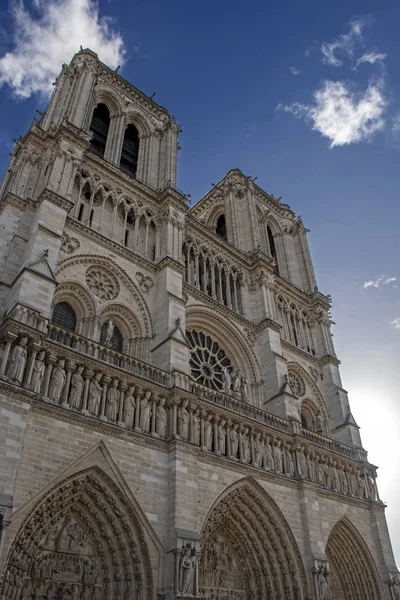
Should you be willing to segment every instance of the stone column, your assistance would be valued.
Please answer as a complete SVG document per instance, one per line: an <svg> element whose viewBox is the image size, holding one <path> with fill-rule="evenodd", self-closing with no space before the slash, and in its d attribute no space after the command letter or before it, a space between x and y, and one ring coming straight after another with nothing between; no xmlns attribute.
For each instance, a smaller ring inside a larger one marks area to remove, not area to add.
<svg viewBox="0 0 400 600"><path fill-rule="evenodd" d="M89 386L91 378L94 376L94 372L90 370L85 370L84 375L85 379L84 388L84 394L81 413L85 415L88 415L89 413L87 409L88 402Z"/></svg>
<svg viewBox="0 0 400 600"><path fill-rule="evenodd" d="M6 343L0 369L0 378L5 378L6 369L8 361L10 351L12 343L15 342L18 336L15 334L10 332L6 332L5 337Z"/></svg>
<svg viewBox="0 0 400 600"><path fill-rule="evenodd" d="M103 376L102 381L103 388L102 395L100 414L100 417L99 417L101 421L107 422L108 420L105 413L106 413L106 406L107 396L108 386L112 379L106 376Z"/></svg>

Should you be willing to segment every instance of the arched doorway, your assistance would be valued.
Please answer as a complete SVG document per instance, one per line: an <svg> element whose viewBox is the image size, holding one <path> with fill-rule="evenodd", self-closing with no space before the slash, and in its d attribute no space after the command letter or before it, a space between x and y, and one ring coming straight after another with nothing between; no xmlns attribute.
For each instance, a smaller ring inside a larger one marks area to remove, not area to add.
<svg viewBox="0 0 400 600"><path fill-rule="evenodd" d="M118 598L138 598L148 600L153 599L153 586L150 559L138 518L129 500L113 481L99 467L92 467L64 480L38 501L21 526L9 551L0 589L4 600L32 599L37 600L112 600Z"/></svg>
<svg viewBox="0 0 400 600"><path fill-rule="evenodd" d="M249 600L253 598L265 600L301 600L307 596L307 585L304 567L295 539L282 513L273 500L261 486L254 481L247 479L231 486L213 506L205 522L202 533L202 552L200 561L199 578L200 594L225 600L233 597L237 600Z"/></svg>
<svg viewBox="0 0 400 600"><path fill-rule="evenodd" d="M377 570L374 561L368 548L361 536L348 519L343 518L335 525L330 534L326 548L326 554L330 564L330 600L381 600L383 596Z"/></svg>

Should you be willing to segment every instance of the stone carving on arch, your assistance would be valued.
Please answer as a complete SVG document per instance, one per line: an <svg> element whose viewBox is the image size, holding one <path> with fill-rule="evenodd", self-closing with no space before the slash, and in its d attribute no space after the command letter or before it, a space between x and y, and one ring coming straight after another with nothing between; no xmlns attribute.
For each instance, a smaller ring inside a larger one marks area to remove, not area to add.
<svg viewBox="0 0 400 600"><path fill-rule="evenodd" d="M140 521L128 497L103 470L96 466L87 468L64 479L46 492L33 506L22 523L9 550L0 586L0 592L5 600L31 599L52 600L58 598L100 600L112 600L116 598L134 598L153 599L153 579L150 557Z"/></svg>
<svg viewBox="0 0 400 600"><path fill-rule="evenodd" d="M293 362L288 362L287 365L289 380L290 384L290 374L292 373L300 378L304 382L305 386L304 393L299 398L300 409L301 408L302 402L301 398L307 396L315 407L316 411L320 411L322 417L326 425L328 424L328 412L322 395L315 382L310 375L300 364Z"/></svg>
<svg viewBox="0 0 400 600"><path fill-rule="evenodd" d="M125 122L126 126L133 124L137 128L140 138L150 135L155 129L154 125L149 117L149 115L138 106L129 106L125 114Z"/></svg>
<svg viewBox="0 0 400 600"><path fill-rule="evenodd" d="M57 285L53 300L53 307L60 302L67 302L75 311L77 319L77 324L76 333L83 335L88 333L85 329L87 324L92 322L96 315L96 305L93 297L90 291L82 285L76 281L64 280Z"/></svg>
<svg viewBox="0 0 400 600"><path fill-rule="evenodd" d="M58 275L68 268L72 267L79 264L84 265L85 269L93 265L111 270L119 283L125 285L128 291L132 296L135 302L138 312L136 316L140 324L144 336L152 338L154 330L150 311L138 284L129 276L125 270L109 258L103 256L90 254L81 254L69 258L61 262L59 266Z"/></svg>
<svg viewBox="0 0 400 600"><path fill-rule="evenodd" d="M259 383L261 376L257 359L253 350L249 345L246 338L237 328L233 323L224 318L221 314L210 308L200 304L192 304L186 308L186 328L200 331L214 339L227 355L231 359L231 363L237 366L242 376L247 378L251 385Z"/></svg>
<svg viewBox="0 0 400 600"><path fill-rule="evenodd" d="M381 582L375 562L366 543L356 528L347 517L342 517L334 526L330 532L326 546L326 553L330 566L330 592L333 600L357 600L361 598L365 600L382 600L384 596Z"/></svg>
<svg viewBox="0 0 400 600"><path fill-rule="evenodd" d="M265 600L275 600L279 598L287 600L304 600L307 595L307 578L299 550L293 534L283 514L275 502L265 490L252 478L246 478L235 483L224 491L215 502L209 511L202 528L202 549L199 572L199 585L201 594L225 600L249 600L253 598L261 598Z"/></svg>

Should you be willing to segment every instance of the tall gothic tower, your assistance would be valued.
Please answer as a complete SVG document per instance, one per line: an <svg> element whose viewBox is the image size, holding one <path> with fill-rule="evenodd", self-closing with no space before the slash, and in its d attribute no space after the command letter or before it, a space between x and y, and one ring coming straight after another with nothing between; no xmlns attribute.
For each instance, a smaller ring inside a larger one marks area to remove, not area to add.
<svg viewBox="0 0 400 600"><path fill-rule="evenodd" d="M0 189L0 328L2 347L0 358L0 503L1 597L5 600L173 600L184 598L241 600L399 600L400 584L376 482L376 466L369 464L340 376L330 331L330 299L318 291L303 224L289 207L259 188L252 179L234 169L189 211L187 198L176 189L177 124L169 113L100 62L94 52L83 50L62 69L46 112L17 143Z"/></svg>

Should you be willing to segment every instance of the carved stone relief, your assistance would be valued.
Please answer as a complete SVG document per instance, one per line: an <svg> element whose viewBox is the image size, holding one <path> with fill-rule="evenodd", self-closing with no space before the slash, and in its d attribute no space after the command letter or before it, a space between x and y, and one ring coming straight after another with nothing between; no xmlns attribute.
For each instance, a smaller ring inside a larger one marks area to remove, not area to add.
<svg viewBox="0 0 400 600"><path fill-rule="evenodd" d="M233 549L221 534L217 533L213 539L207 545L203 551L199 571L201 586L201 592L212 597L216 592L218 599L223 600L241 600L246 598L245 588L243 579L239 565L234 555Z"/></svg>
<svg viewBox="0 0 400 600"><path fill-rule="evenodd" d="M112 300L119 294L119 285L118 281L111 272L103 267L92 266L87 269L85 277L87 285L94 295L103 300Z"/></svg>

